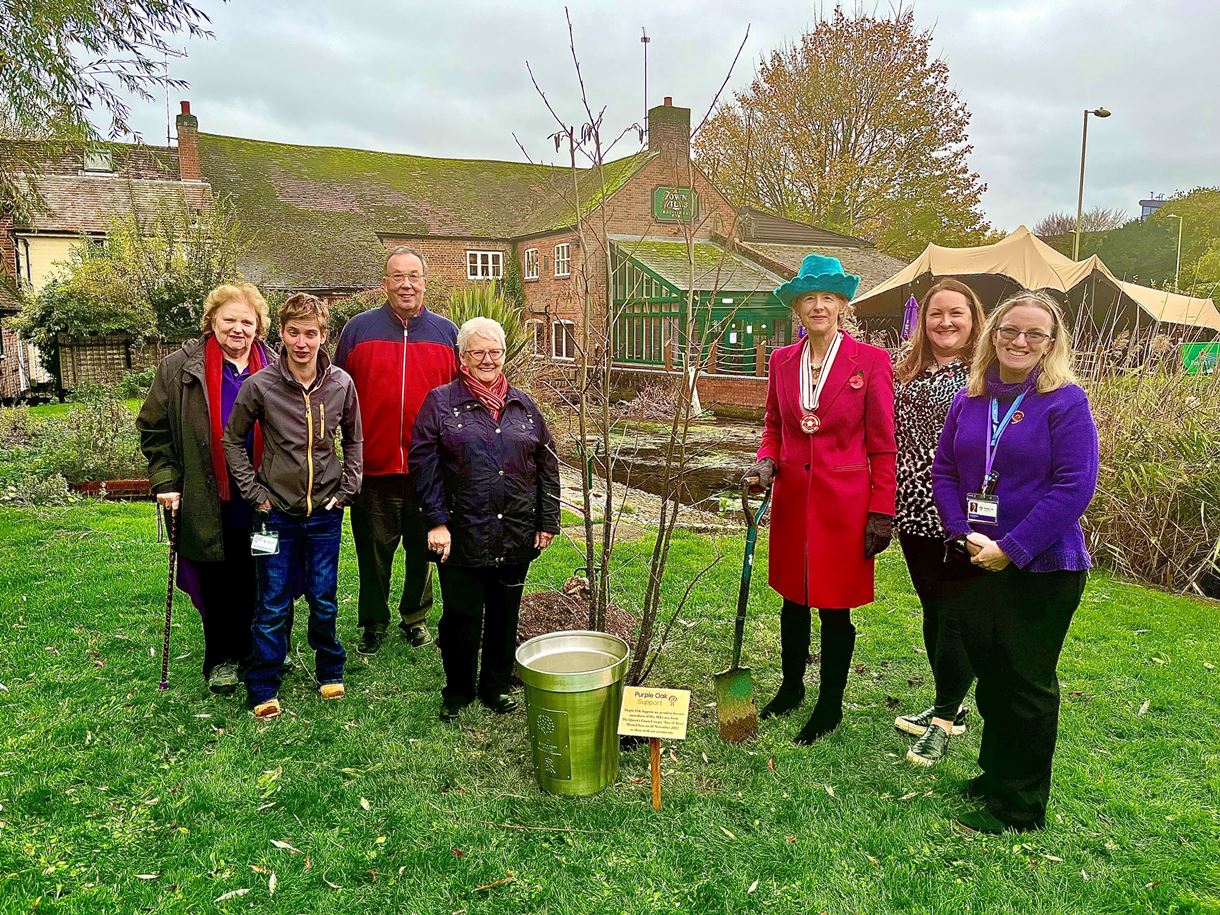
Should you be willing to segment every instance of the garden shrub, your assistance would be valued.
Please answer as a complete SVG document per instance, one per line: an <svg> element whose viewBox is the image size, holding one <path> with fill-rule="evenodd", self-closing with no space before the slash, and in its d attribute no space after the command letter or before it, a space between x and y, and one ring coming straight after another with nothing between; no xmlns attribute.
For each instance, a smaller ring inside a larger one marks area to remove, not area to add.
<svg viewBox="0 0 1220 915"><path fill-rule="evenodd" d="M0 503L34 507L66 504L73 499L66 480L59 472L50 474L29 474L5 482L0 490Z"/></svg>
<svg viewBox="0 0 1220 915"><path fill-rule="evenodd" d="M37 426L37 422L27 408L23 406L16 406L10 407L0 406L0 447L7 448L18 445L26 445L32 441Z"/></svg>
<svg viewBox="0 0 1220 915"><path fill-rule="evenodd" d="M1184 374L1164 369L1142 370L1132 374L1110 374L1085 381L1099 434L1101 462L1097 494L1083 521L1096 560L1124 576L1179 591L1203 591L1205 581L1215 581L1220 568L1220 377Z"/></svg>
<svg viewBox="0 0 1220 915"><path fill-rule="evenodd" d="M46 473L59 473L70 483L98 480L141 478L147 476L147 464L141 452L133 415L124 402L108 391L73 405L66 417L49 422L43 427L36 440L41 465Z"/></svg>

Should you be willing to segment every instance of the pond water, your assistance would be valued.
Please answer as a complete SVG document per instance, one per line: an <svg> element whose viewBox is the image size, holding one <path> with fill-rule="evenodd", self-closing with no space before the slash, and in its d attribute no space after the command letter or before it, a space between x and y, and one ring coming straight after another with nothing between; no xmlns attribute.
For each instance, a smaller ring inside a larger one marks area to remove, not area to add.
<svg viewBox="0 0 1220 915"><path fill-rule="evenodd" d="M743 420L707 414L692 423L688 440L688 468L684 476L680 502L713 511L717 510L722 497L737 505L740 491L739 482L744 471L753 463L762 433L762 420ZM669 425L660 423L631 421L623 427L616 426L614 439L619 449L613 468L613 476L616 482L656 495L662 492ZM563 458L579 466L580 459L574 439L570 439L563 447ZM598 470L602 466L600 452L596 458Z"/></svg>

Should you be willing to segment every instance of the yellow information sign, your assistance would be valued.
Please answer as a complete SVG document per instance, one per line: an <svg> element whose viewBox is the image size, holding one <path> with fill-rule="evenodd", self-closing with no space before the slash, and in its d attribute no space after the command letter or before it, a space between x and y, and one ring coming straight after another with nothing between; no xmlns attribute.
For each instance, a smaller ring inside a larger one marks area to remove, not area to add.
<svg viewBox="0 0 1220 915"><path fill-rule="evenodd" d="M653 738L686 739L691 694L689 690L661 689L647 687L625 687L617 734Z"/></svg>

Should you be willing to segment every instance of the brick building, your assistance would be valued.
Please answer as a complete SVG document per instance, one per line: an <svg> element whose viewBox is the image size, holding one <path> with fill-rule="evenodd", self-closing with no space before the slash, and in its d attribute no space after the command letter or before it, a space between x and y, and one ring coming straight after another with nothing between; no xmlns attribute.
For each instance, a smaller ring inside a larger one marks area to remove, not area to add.
<svg viewBox="0 0 1220 915"><path fill-rule="evenodd" d="M537 351L559 360L571 359L580 343L583 289L597 308L614 308L613 356L626 372L681 370L688 292L694 296L700 338L713 344L712 371L741 379L741 384L700 383L704 399L761 404L766 350L791 340L791 315L769 290L795 272L801 256L816 248L840 256L848 267L885 277L904 266L860 241L751 210L738 211L690 160L690 111L666 100L650 110L647 148L590 170L523 163L435 158L364 150L296 145L202 133L186 102L178 118L177 148L123 147L110 172L98 177L73 160L39 180L56 192L54 215L29 226L0 225L0 244L41 236L70 239L103 231L106 206L128 208L131 196L184 193L201 203L224 196L253 237L238 261L243 276L266 290L316 292L333 298L377 286L386 248L405 243L421 251L429 262L430 302L446 291L520 271L531 335ZM5 250L5 267L30 288L37 288L38 265L54 252L44 247L45 256L13 261ZM101 189L122 185L124 198Z"/></svg>

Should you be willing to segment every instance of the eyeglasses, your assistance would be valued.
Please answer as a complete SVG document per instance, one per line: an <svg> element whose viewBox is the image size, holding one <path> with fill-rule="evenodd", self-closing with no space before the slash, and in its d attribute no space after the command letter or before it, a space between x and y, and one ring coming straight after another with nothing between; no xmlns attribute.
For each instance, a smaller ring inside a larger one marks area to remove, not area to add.
<svg viewBox="0 0 1220 915"><path fill-rule="evenodd" d="M505 354L505 349L495 348L497 349L479 350L467 350L464 354L479 364L489 358L494 362L500 360Z"/></svg>
<svg viewBox="0 0 1220 915"><path fill-rule="evenodd" d="M1040 346L1054 337L1036 329L1027 331L1023 331L1011 326L1005 325L996 329L999 336L1004 342L1015 342L1019 336L1024 336L1027 343L1033 346Z"/></svg>
<svg viewBox="0 0 1220 915"><path fill-rule="evenodd" d="M409 282L413 285L418 285L424 278L424 274L420 272L415 271L407 273L394 273L387 276L393 285L400 285L405 281Z"/></svg>

